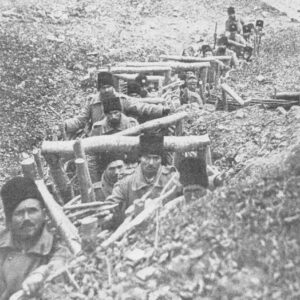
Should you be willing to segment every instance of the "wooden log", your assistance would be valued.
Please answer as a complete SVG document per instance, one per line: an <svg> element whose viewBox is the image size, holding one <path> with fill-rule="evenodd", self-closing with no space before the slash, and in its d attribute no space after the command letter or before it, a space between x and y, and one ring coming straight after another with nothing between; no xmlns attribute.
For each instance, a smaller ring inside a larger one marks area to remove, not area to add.
<svg viewBox="0 0 300 300"><path fill-rule="evenodd" d="M59 194L63 200L64 203L68 202L70 199L74 198L74 194L72 186L70 181L63 168L63 166L59 155L54 153L49 153L47 154L43 154L49 167L51 176L55 185L58 190ZM68 143L68 141L61 141L64 143ZM60 141L54 141L55 143ZM73 148L73 143L72 146Z"/></svg>
<svg viewBox="0 0 300 300"><path fill-rule="evenodd" d="M100 72L104 71L108 71L114 74L117 73L130 73L128 74L145 73L159 72L163 73L169 71L171 71L171 67L167 66L152 66L146 67L148 66L142 67L124 67L120 66L122 67L111 67L110 69L108 68L102 68L98 71Z"/></svg>
<svg viewBox="0 0 300 300"><path fill-rule="evenodd" d="M32 151L35 162L37 168L37 172L39 177L39 179L43 179L44 176L43 171L42 163L41 158L40 149L37 149L37 148Z"/></svg>
<svg viewBox="0 0 300 300"><path fill-rule="evenodd" d="M145 131L152 130L158 128L165 128L182 120L188 117L188 114L185 112L180 112L175 114L149 121L139 125L122 131L112 135L117 136L127 136L138 135Z"/></svg>
<svg viewBox="0 0 300 300"><path fill-rule="evenodd" d="M244 105L244 100L229 86L225 83L222 83L221 86L222 89L229 95L239 104L242 106Z"/></svg>
<svg viewBox="0 0 300 300"><path fill-rule="evenodd" d="M105 249L107 248L116 241L120 238L126 233L133 229L135 227L139 225L147 219L152 216L155 211L160 207L162 202L170 196L176 190L176 186L173 186L168 192L161 196L155 199L151 199L151 205L149 205L140 213L133 219L131 221L122 223L114 233L106 240L101 244L101 247Z"/></svg>
<svg viewBox="0 0 300 300"><path fill-rule="evenodd" d="M246 45L239 43L230 39L228 39L228 44L236 47L245 48L246 46Z"/></svg>
<svg viewBox="0 0 300 300"><path fill-rule="evenodd" d="M166 99L157 97L148 97L146 98L140 98L139 97L138 102L150 104L164 104L166 103Z"/></svg>
<svg viewBox="0 0 300 300"><path fill-rule="evenodd" d="M225 90L222 89L222 102L224 111L228 111L228 106L227 95L225 91Z"/></svg>
<svg viewBox="0 0 300 300"><path fill-rule="evenodd" d="M123 74L114 74L114 76L125 81L134 81L135 79L138 75L138 73L134 74L126 74L121 73ZM153 75L149 75L148 74L147 79L150 82L154 82L156 83L164 80L164 78L163 76Z"/></svg>
<svg viewBox="0 0 300 300"><path fill-rule="evenodd" d="M198 69L208 67L206 68L210 67L209 61L205 60L207 61L196 61L187 63L187 62L168 61L162 62L127 62L126 65L128 67L163 67L167 66L173 68L171 69L181 70Z"/></svg>
<svg viewBox="0 0 300 300"><path fill-rule="evenodd" d="M89 186L88 179L86 175L86 169L85 171L86 165L86 164L85 160L81 158L77 158L75 161L76 168L76 172L79 184L80 189L81 199L82 203L85 203L90 202L89 191Z"/></svg>
<svg viewBox="0 0 300 300"><path fill-rule="evenodd" d="M159 57L163 60L170 60L182 62L208 62L217 60L222 61L228 61L232 58L229 56L221 56L203 57L184 56L168 55L162 55Z"/></svg>
<svg viewBox="0 0 300 300"><path fill-rule="evenodd" d="M177 87L185 83L183 82L185 81L179 80L175 81L177 82L173 82L169 84L162 87L162 91L163 91Z"/></svg>
<svg viewBox="0 0 300 300"><path fill-rule="evenodd" d="M70 206L64 206L64 210L67 211L69 211L81 209L94 209L109 210L114 208L118 205L114 204L108 204L104 202L100 202L96 201L95 202L91 202L87 203L77 204Z"/></svg>
<svg viewBox="0 0 300 300"><path fill-rule="evenodd" d="M29 158L23 160L21 163L22 170L24 177L28 177L34 180L37 179L37 175L35 162L33 157L29 157Z"/></svg>
<svg viewBox="0 0 300 300"><path fill-rule="evenodd" d="M272 96L272 97L276 99L291 100L299 100L300 98L300 92L279 92Z"/></svg>
<svg viewBox="0 0 300 300"><path fill-rule="evenodd" d="M84 149L86 153L96 153L108 151L114 151L129 152L137 150L139 147L139 137L120 136L114 135L107 136L99 136L89 137L82 140L82 144ZM210 140L207 134L199 136L164 136L164 149L171 152L194 151L198 150L198 148L210 144ZM55 155L59 154L64 157L70 158L74 157L73 148L74 141L44 141L42 144L42 152L44 155L55 154Z"/></svg>
<svg viewBox="0 0 300 300"><path fill-rule="evenodd" d="M43 180L36 180L35 182L41 195L42 195L45 207L54 224L58 230L61 236L66 243L72 253L76 255L81 251L81 247L80 238L77 231L75 227L66 216L63 211L62 207L57 203L51 194L48 190Z"/></svg>
<svg viewBox="0 0 300 300"><path fill-rule="evenodd" d="M76 140L73 147L75 156L77 158L82 158L84 161L85 162L84 167L85 176L87 181L88 186L88 190L90 190L89 195L90 201L96 201L95 195L92 182L89 171L85 153L83 148L82 146L81 139L76 139Z"/></svg>

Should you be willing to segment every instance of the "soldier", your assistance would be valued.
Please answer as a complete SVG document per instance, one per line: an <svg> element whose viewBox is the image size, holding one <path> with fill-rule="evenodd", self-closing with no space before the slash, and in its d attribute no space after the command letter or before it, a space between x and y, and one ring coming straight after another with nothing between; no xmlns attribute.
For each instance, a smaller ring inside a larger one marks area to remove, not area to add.
<svg viewBox="0 0 300 300"><path fill-rule="evenodd" d="M147 76L144 74L140 74L135 78L135 82L140 86L140 97L143 98L150 97L150 94L148 89L149 85L149 82Z"/></svg>
<svg viewBox="0 0 300 300"><path fill-rule="evenodd" d="M228 48L228 38L225 36L221 36L218 41L217 44L218 46L214 53L214 55L219 56L230 56L231 58L231 59L228 64L230 68L238 68L239 64L239 62L235 52L229 49Z"/></svg>
<svg viewBox="0 0 300 300"><path fill-rule="evenodd" d="M176 168L172 166L166 167L162 165L163 147L163 135L156 135L144 134L140 136L140 163L131 175L126 176L125 178L115 184L111 196L108 197L107 202L110 203L118 203L119 207L114 216L115 221L115 225L121 223L124 218L125 211L129 206L133 204L134 200L142 198L147 193L147 199L153 199L158 197L161 193L166 185L173 176L177 177L178 175ZM176 189L173 196L169 198L174 198L180 191L180 189ZM168 190L174 186L174 183L169 186Z"/></svg>
<svg viewBox="0 0 300 300"><path fill-rule="evenodd" d="M201 50L203 58L204 57L209 57L213 56L213 51L211 47L209 46L211 45L205 45L207 44L203 45L202 44Z"/></svg>
<svg viewBox="0 0 300 300"><path fill-rule="evenodd" d="M1 190L1 195L6 221L6 229L0 233L0 300L8 300L11 295L22 289L27 296L36 296L45 281L49 275L64 267L70 255L69 251L47 230L43 199L37 187L32 179L23 177L15 177L4 184Z"/></svg>
<svg viewBox="0 0 300 300"><path fill-rule="evenodd" d="M208 190L209 182L208 176L207 174L206 165L205 161L199 158L195 157L187 157L180 162L179 169L180 176L179 180L183 187L183 194L186 202L197 200L206 195Z"/></svg>
<svg viewBox="0 0 300 300"><path fill-rule="evenodd" d="M241 57L243 52L244 48L247 44L243 37L237 32L237 25L235 24L231 24L229 28L230 33L228 38L229 48L235 52L237 56L237 57ZM231 46L230 41L236 42L236 43L240 44L240 46L232 45Z"/></svg>
<svg viewBox="0 0 300 300"><path fill-rule="evenodd" d="M91 132L91 136L105 135L109 134L113 134L121 131L138 125L138 122L134 118L125 116L122 111L121 101L120 97L113 97L109 98L105 98L102 103L103 105L103 110L105 114L105 118L101 121L95 123ZM87 155L88 165L92 182L96 182L101 179L101 175L104 169L101 165L102 160L101 155L94 154L94 155Z"/></svg>
<svg viewBox="0 0 300 300"><path fill-rule="evenodd" d="M99 95L89 104L85 106L81 113L77 116L73 118L69 119L65 121L65 129L70 138L74 137L79 129L84 128L87 124L88 126L87 130L89 134L91 127L95 122L100 121L104 118L103 105L102 103L103 99L108 98L114 96L119 96L122 104L123 110L125 114L129 113L134 114L140 116L151 116L151 118L158 118L166 115L170 112L169 108L164 107L157 105L148 104L139 102L135 100L131 99L126 95L117 93L113 87L113 77L111 73L107 72L100 72L98 75L98 85Z"/></svg>
<svg viewBox="0 0 300 300"><path fill-rule="evenodd" d="M192 75L186 77L186 86L183 90L183 92L181 98L181 104L185 104L196 103L200 106L198 107L203 107L203 100L202 100L197 87L198 82L196 77L192 72Z"/></svg>
<svg viewBox="0 0 300 300"><path fill-rule="evenodd" d="M230 27L233 23L234 24L237 26L237 31L238 33L242 33L242 27L245 23L242 19L236 16L235 12L235 8L233 7L229 7L227 10L228 15L228 19L226 20L225 27L225 31L230 32Z"/></svg>
<svg viewBox="0 0 300 300"><path fill-rule="evenodd" d="M107 166L103 166L105 170L104 171L101 178L101 181L93 184L94 189L97 201L101 201L101 202L105 201L106 198L111 195L114 185L117 181L121 179L124 174L125 170L124 155L121 156L113 155L106 153L102 158L103 163Z"/></svg>

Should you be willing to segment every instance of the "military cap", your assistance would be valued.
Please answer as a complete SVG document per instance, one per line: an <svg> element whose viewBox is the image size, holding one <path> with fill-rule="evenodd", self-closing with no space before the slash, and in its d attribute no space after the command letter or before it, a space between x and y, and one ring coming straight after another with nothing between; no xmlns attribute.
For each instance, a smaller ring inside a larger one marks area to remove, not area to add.
<svg viewBox="0 0 300 300"><path fill-rule="evenodd" d="M113 77L112 73L108 72L100 72L98 73L97 84L97 89L100 90L100 88L106 85L113 86Z"/></svg>
<svg viewBox="0 0 300 300"><path fill-rule="evenodd" d="M180 176L179 180L181 184L185 187L189 185L199 185L205 188L209 187L208 186L208 177L207 173L205 160L201 159L197 157L189 157L182 159L182 160L179 165L179 169Z"/></svg>
<svg viewBox="0 0 300 300"><path fill-rule="evenodd" d="M227 12L229 14L235 14L235 8L231 6L232 7L228 7Z"/></svg>
<svg viewBox="0 0 300 300"><path fill-rule="evenodd" d="M1 190L1 197L3 205L5 215L6 219L6 222L10 222L14 211L21 202L25 200L30 198L35 199L39 201L43 204L43 199L35 183L31 178L26 177L22 177L18 176L20 177L15 177L8 181L4 184Z"/></svg>
<svg viewBox="0 0 300 300"><path fill-rule="evenodd" d="M218 46L223 46L221 45L228 46L228 38L224 35L220 37L217 42Z"/></svg>
<svg viewBox="0 0 300 300"><path fill-rule="evenodd" d="M256 26L259 27L263 27L264 25L264 21L262 20L256 20Z"/></svg>
<svg viewBox="0 0 300 300"><path fill-rule="evenodd" d="M243 33L245 34L246 33L250 33L251 31L251 27L250 29L249 25L243 25Z"/></svg>
<svg viewBox="0 0 300 300"><path fill-rule="evenodd" d="M159 134L149 133L145 133L139 136L139 147L140 145L139 151L140 155L148 155L146 154L158 155L163 156L164 144L164 139L163 135Z"/></svg>
<svg viewBox="0 0 300 300"><path fill-rule="evenodd" d="M230 24L229 29L230 32L234 32L237 31L237 25L235 23L231 23L233 24Z"/></svg>
<svg viewBox="0 0 300 300"><path fill-rule="evenodd" d="M201 49L202 53L204 53L212 51L212 47L211 49L210 45L205 45L207 44L203 45L202 45Z"/></svg>
<svg viewBox="0 0 300 300"><path fill-rule="evenodd" d="M141 91L141 86L136 82L131 82L127 84L127 93L128 95L132 94L136 94L140 95Z"/></svg>
<svg viewBox="0 0 300 300"><path fill-rule="evenodd" d="M117 110L118 111L122 111L122 107L120 98L118 97L111 97L109 98L104 98L103 101L103 109L105 114L109 113L109 112Z"/></svg>
<svg viewBox="0 0 300 300"><path fill-rule="evenodd" d="M142 87L144 87L148 85L148 79L146 75L141 73L142 74L140 74L135 78L135 82L141 86Z"/></svg>

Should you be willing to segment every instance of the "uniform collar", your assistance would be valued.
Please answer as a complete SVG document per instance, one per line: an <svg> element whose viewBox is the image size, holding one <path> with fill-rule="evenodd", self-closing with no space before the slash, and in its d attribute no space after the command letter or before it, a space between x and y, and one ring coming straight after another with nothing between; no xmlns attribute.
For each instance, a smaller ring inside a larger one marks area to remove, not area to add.
<svg viewBox="0 0 300 300"><path fill-rule="evenodd" d="M147 183L141 169L141 166L139 165L136 170L134 174L133 173L134 179L132 185L132 190L135 191L139 190L147 186L152 185L148 183ZM155 187L162 187L163 185L162 173L164 173L163 166L161 166L157 173L156 177L153 182Z"/></svg>
<svg viewBox="0 0 300 300"><path fill-rule="evenodd" d="M51 251L53 246L54 239L53 234L49 232L45 225L39 239L31 248L26 251L27 253L31 253L46 256L44 255L48 255ZM0 249L5 248L16 249L15 245L13 243L11 233L10 231L6 229L1 233L0 242Z"/></svg>

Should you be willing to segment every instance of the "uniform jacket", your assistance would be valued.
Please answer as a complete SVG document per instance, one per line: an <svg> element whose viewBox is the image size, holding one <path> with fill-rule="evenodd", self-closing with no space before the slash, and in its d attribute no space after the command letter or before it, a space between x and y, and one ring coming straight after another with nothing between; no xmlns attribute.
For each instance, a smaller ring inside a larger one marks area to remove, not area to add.
<svg viewBox="0 0 300 300"><path fill-rule="evenodd" d="M108 196L110 196L112 192L114 184L107 181L105 178L104 174L103 173L101 181L97 182L96 181L93 185L96 198L96 201L99 201L104 202Z"/></svg>
<svg viewBox="0 0 300 300"><path fill-rule="evenodd" d="M126 115L122 114L121 119L121 121L119 127L114 129L108 124L106 116L102 121L100 121L95 123L92 130L91 135L94 136L109 134L112 134L138 125L138 123L134 118L125 116ZM90 175L92 182L97 182L101 180L101 176L103 171L105 171L101 167L101 157L97 154L93 155L87 155L88 167L89 167Z"/></svg>
<svg viewBox="0 0 300 300"><path fill-rule="evenodd" d="M236 24L237 26L237 31L238 33L242 33L242 30L243 26L245 23L241 18L237 17L236 16L235 20L233 20L229 18L226 20L225 25L225 31L229 31L231 23L232 24Z"/></svg>
<svg viewBox="0 0 300 300"><path fill-rule="evenodd" d="M87 125L89 125L88 132L92 125L97 122L102 120L105 116L104 114L102 101L99 94L98 96L97 94L91 102L85 106L79 115L73 118L66 120L65 123L66 133L71 134L75 132L79 129L83 128ZM121 97L121 101L123 108L124 113L127 114L129 113L133 115L142 116L150 116L153 118L157 118L162 116L163 110L163 106L144 103L134 100L123 94L116 93L116 95Z"/></svg>
<svg viewBox="0 0 300 300"><path fill-rule="evenodd" d="M173 175L177 173L179 179L179 175L175 167L171 166L167 167L163 166L158 171L156 179L151 183L147 183L142 173L141 167L139 165L132 174L124 178L115 184L111 196L108 197L107 202L112 203L119 203L119 209L116 213L118 220L115 221L120 224L124 218L124 214L126 209L132 204L134 200L139 199L150 190L153 190L147 198L152 199L159 197L163 189ZM181 188L179 187L175 190L174 195L169 196L171 200L181 193ZM174 186L171 184L168 190Z"/></svg>
<svg viewBox="0 0 300 300"><path fill-rule="evenodd" d="M10 296L21 289L23 281L30 275L36 272L41 273L46 277L52 272L64 267L70 254L67 248L61 245L48 230L47 230L45 226L37 243L28 250L26 252L19 249L13 244L10 232L11 231L5 230L0 233L0 300L8 300Z"/></svg>

